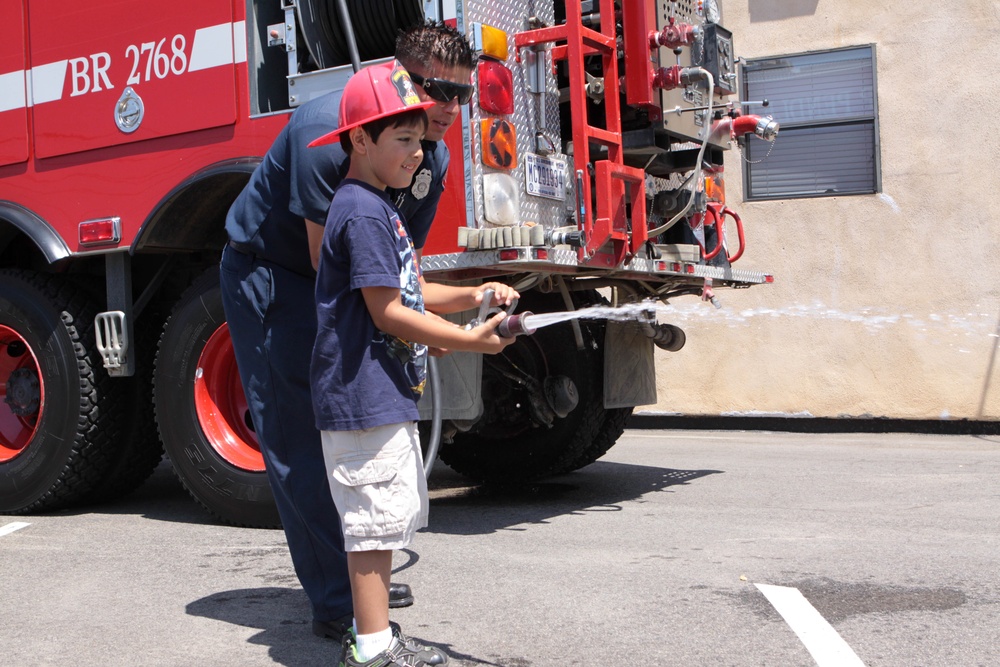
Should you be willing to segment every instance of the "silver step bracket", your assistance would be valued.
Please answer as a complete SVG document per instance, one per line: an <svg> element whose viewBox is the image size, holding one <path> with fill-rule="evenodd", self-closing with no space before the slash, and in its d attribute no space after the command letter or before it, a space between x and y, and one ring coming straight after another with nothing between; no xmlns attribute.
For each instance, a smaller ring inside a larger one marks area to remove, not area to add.
<svg viewBox="0 0 1000 667"><path fill-rule="evenodd" d="M95 330L97 346L109 375L116 375L115 371L121 371L126 362L130 345L125 324L125 313L121 311L106 311L95 315Z"/></svg>

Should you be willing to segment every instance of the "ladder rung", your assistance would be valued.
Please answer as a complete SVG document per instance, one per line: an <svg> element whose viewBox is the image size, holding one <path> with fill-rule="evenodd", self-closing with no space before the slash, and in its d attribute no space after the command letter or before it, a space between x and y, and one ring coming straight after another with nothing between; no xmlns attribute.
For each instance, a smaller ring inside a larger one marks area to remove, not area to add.
<svg viewBox="0 0 1000 667"><path fill-rule="evenodd" d="M581 34L582 42L602 50L612 52L617 49L617 42L616 38L607 36L600 32L595 31L589 28L581 27Z"/></svg>
<svg viewBox="0 0 1000 667"><path fill-rule="evenodd" d="M621 136L603 129L588 125L585 128L585 132L588 137L594 139L598 142L610 146L619 146L621 143Z"/></svg>

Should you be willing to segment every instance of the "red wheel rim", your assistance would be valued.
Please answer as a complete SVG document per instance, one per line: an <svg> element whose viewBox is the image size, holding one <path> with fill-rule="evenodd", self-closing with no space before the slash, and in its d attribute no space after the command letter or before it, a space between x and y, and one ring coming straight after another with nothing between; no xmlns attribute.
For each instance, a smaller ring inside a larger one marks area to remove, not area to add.
<svg viewBox="0 0 1000 667"><path fill-rule="evenodd" d="M263 472L265 468L257 439L249 424L248 407L239 376L232 344L227 325L223 324L209 338L200 356L195 376L195 406L200 425L210 444L223 459L234 466L252 472Z"/></svg>
<svg viewBox="0 0 1000 667"><path fill-rule="evenodd" d="M13 329L0 324L0 394L0 463L9 461L21 454L33 440L42 416L44 405L44 385L35 354L24 338Z"/></svg>

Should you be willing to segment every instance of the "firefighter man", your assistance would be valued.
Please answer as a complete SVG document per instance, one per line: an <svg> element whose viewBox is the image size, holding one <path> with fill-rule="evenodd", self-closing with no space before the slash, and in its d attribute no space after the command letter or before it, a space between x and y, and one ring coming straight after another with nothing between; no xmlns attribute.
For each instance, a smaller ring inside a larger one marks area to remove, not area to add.
<svg viewBox="0 0 1000 667"><path fill-rule="evenodd" d="M226 228L230 241L223 253L220 273L223 304L247 401L297 576L312 605L314 633L339 640L352 625L352 601L342 534L325 473L320 434L315 425L309 386L310 356L316 333L314 293L316 258L311 258L307 230L320 237L333 191L349 169L349 159L338 143L307 149L308 144L337 126L338 99L328 94L297 108L228 212ZM471 99L474 58L466 37L444 24L428 22L402 32L396 42L396 57L411 74L421 100L436 102L427 112L429 122L423 143L423 158L409 187L388 192L402 215L418 253L424 243L440 197L450 156L442 136L460 115L460 106ZM412 605L413 595L406 584L393 584L390 589L390 607Z"/></svg>

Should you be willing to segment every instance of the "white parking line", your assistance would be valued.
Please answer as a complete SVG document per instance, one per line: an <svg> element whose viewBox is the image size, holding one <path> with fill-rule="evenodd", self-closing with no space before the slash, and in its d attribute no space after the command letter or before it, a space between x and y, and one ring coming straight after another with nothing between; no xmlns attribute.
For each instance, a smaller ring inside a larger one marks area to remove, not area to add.
<svg viewBox="0 0 1000 667"><path fill-rule="evenodd" d="M775 608L807 648L819 667L864 667L864 664L845 641L796 588L759 584L755 584Z"/></svg>
<svg viewBox="0 0 1000 667"><path fill-rule="evenodd" d="M31 525L30 523L22 522L14 522L0 527L0 536L6 535Z"/></svg>

